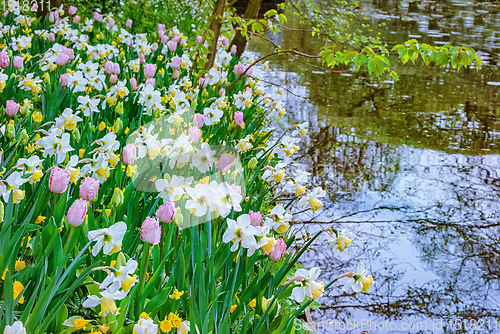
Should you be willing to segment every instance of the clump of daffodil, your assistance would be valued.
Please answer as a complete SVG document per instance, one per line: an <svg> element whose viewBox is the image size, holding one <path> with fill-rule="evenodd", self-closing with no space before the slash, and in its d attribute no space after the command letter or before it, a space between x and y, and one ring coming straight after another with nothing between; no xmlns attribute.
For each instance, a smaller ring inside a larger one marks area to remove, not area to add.
<svg viewBox="0 0 500 334"><path fill-rule="evenodd" d="M371 275L365 276L367 272L366 268L364 263L360 262L357 267L356 273L351 273L348 275L350 278L342 288L343 291L347 291L351 288L356 293L360 292L364 292L364 293L368 292L371 287L374 283L373 277Z"/></svg>

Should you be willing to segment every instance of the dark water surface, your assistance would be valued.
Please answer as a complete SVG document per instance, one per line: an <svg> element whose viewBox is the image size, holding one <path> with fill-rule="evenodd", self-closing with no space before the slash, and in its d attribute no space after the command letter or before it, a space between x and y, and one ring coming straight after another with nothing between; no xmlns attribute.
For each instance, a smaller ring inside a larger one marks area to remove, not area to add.
<svg viewBox="0 0 500 334"><path fill-rule="evenodd" d="M392 45L413 38L436 45L448 43L475 47L483 61L483 68L459 71L412 65L396 68L401 77L398 83L346 70L336 75L317 67L281 58L271 59L269 71L259 68L258 76L286 87L286 106L291 124L310 120L310 130L297 159L313 175L312 186L321 185L328 192L324 208L304 220L316 222L305 225L311 234L324 227L349 228L354 239L351 246L344 252L324 250L327 243L326 233L301 260L305 267L319 266L322 270L321 278L325 283L347 271L354 271L359 260L364 262L376 282L368 294L342 293L343 279L320 298L321 308L312 312L314 321L335 320L351 326L343 330L316 330L317 333L492 333L500 333L500 286L500 101L499 97L500 3L468 1L362 1L362 10L373 25L385 22L385 26L378 28L382 41ZM285 29L283 33L268 37L278 44L312 54L318 52L321 42L312 38L309 32ZM272 52L272 45L255 36L248 50L258 56ZM290 19L289 26L298 26ZM372 329L365 324L372 320Z"/></svg>

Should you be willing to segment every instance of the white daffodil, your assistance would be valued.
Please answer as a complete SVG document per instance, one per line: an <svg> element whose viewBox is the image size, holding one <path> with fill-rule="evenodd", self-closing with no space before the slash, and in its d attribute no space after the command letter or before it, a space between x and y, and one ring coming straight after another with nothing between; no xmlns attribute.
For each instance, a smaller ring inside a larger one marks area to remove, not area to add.
<svg viewBox="0 0 500 334"><path fill-rule="evenodd" d="M334 247L341 252L348 248L352 241L353 240L349 238L351 233L347 232L347 229L343 229L335 238L331 238L328 242L328 246L325 249L330 250L334 248Z"/></svg>
<svg viewBox="0 0 500 334"><path fill-rule="evenodd" d="M235 191L227 182L223 182L217 186L216 182L212 181L210 184L212 187L214 195L212 199L212 204L216 206L221 216L226 217L230 213L233 208L237 213L242 211L240 204L242 200L242 196Z"/></svg>
<svg viewBox="0 0 500 334"><path fill-rule="evenodd" d="M70 133L62 133L62 129L52 128L49 133L49 135L40 139L40 143L44 149L43 156L44 157L56 155L56 163L61 163L66 158L66 153L74 150L70 144Z"/></svg>
<svg viewBox="0 0 500 334"><path fill-rule="evenodd" d="M188 321L183 321L180 327L179 328L177 333L180 334L186 334L190 333L190 322ZM196 327L197 333L199 333L198 329Z"/></svg>
<svg viewBox="0 0 500 334"><path fill-rule="evenodd" d="M123 222L118 222L110 227L88 232L88 239L97 241L92 250L92 255L96 256L102 248L105 255L110 255L120 250L123 238L127 230L127 225Z"/></svg>
<svg viewBox="0 0 500 334"><path fill-rule="evenodd" d="M221 78L219 71L216 70L216 68L212 67L206 75L205 79L204 84L211 85L213 85L219 82Z"/></svg>
<svg viewBox="0 0 500 334"><path fill-rule="evenodd" d="M22 158L18 160L17 165L18 168L23 168L26 173L30 173L31 172L35 169L43 162L38 156L35 155L27 159L26 158Z"/></svg>
<svg viewBox="0 0 500 334"><path fill-rule="evenodd" d="M198 217L205 215L210 202L213 195L211 190L209 186L204 184L199 183L193 188L187 188L185 189L191 198L191 199L187 200L185 206L188 209L194 209L195 213L194 214Z"/></svg>
<svg viewBox="0 0 500 334"><path fill-rule="evenodd" d="M268 182L274 182L279 183L284 177L286 173L284 169L285 165L287 164L279 162L275 167L271 167L271 169L267 169L262 176L262 179Z"/></svg>
<svg viewBox="0 0 500 334"><path fill-rule="evenodd" d="M15 321L11 326L9 325L6 326L4 330L3 334L26 334L26 330L24 327L22 322L20 321Z"/></svg>
<svg viewBox="0 0 500 334"><path fill-rule="evenodd" d="M84 92L87 84L88 84L88 80L84 77L82 72L78 71L73 74L69 74L68 77L68 82L69 86L74 87L73 90L74 93L79 92Z"/></svg>
<svg viewBox="0 0 500 334"><path fill-rule="evenodd" d="M284 233L289 226L289 223L292 219L292 214L288 212L286 212L285 208L280 204L276 206L275 206L270 213L270 215L274 215L274 223L271 227L278 233Z"/></svg>
<svg viewBox="0 0 500 334"><path fill-rule="evenodd" d="M125 266L120 266L118 270L114 272L107 276L105 280L100 284L100 289L107 289L109 293L113 294L121 288L127 293L130 289L138 280L136 275L131 276L135 271L137 269L138 263L135 259L130 259Z"/></svg>
<svg viewBox="0 0 500 334"><path fill-rule="evenodd" d="M215 151L211 150L209 144L205 142L203 142L200 149L196 150L196 152L192 159L192 163L200 172L204 173L208 171L213 166L214 162L213 155L214 157Z"/></svg>
<svg viewBox="0 0 500 334"><path fill-rule="evenodd" d="M190 157L191 153L194 149L191 144L191 139L189 135L181 134L177 139L167 154L169 158L169 167L173 169L175 165L179 163L183 164L189 162Z"/></svg>
<svg viewBox="0 0 500 334"><path fill-rule="evenodd" d="M294 276L295 277L301 278L295 281L301 285L296 287L292 290L292 296L298 303L302 303L306 296L314 300L318 298L324 291L324 282L319 283L315 281L320 275L321 271L318 267L314 267L309 270L301 269L297 270Z"/></svg>
<svg viewBox="0 0 500 334"><path fill-rule="evenodd" d="M255 241L256 241L255 245L248 247L247 256L252 256L256 250L265 246L269 244L269 238L268 240L267 235L269 232L269 227L267 226L257 226L256 228L255 226L256 232L254 235Z"/></svg>
<svg viewBox="0 0 500 334"><path fill-rule="evenodd" d="M352 288L353 291L357 293L362 291L363 292L368 292L371 286L374 282L372 275L366 276L367 271L363 262L359 262L357 267L356 274L346 282L342 289L345 292Z"/></svg>
<svg viewBox="0 0 500 334"><path fill-rule="evenodd" d="M81 103L80 104L77 109L81 110L83 112L84 116L88 117L93 113L99 113L100 111L98 108L99 102L100 102L99 98L92 98L92 99L87 95L85 96L79 96L78 99L78 103Z"/></svg>
<svg viewBox="0 0 500 334"><path fill-rule="evenodd" d="M19 172L15 171L7 177L8 178L0 183L0 195L2 195L5 202L8 203L11 192L12 193L17 191L21 185L29 181L29 179L24 179L22 178L23 174ZM16 203L17 202L14 197L14 203Z"/></svg>
<svg viewBox="0 0 500 334"><path fill-rule="evenodd" d="M248 249L256 246L257 242L254 236L259 232L255 227L251 225L251 220L249 214L244 214L239 216L236 221L232 219L227 219L228 226L223 236L223 241L226 243L232 241L231 251L233 252L238 249L240 244L243 247Z"/></svg>
<svg viewBox="0 0 500 334"><path fill-rule="evenodd" d="M320 187L315 187L312 192L303 197L298 201L297 206L300 209L305 209L307 206L307 204L310 204L312 212L313 211L315 211L319 209L323 205L322 201L317 198L323 198L326 194L326 191L324 190Z"/></svg>
<svg viewBox="0 0 500 334"><path fill-rule="evenodd" d="M292 131L292 136L296 136L300 134L302 137L305 136L308 130L309 123L310 122L306 121L305 122L298 124L296 129Z"/></svg>
<svg viewBox="0 0 500 334"><path fill-rule="evenodd" d="M204 124L208 126L218 123L223 115L223 111L218 108L215 106L210 106L212 107L208 107L204 108L203 112L205 117Z"/></svg>
<svg viewBox="0 0 500 334"><path fill-rule="evenodd" d="M68 131L73 131L76 127L78 122L82 121L82 120L78 115L77 117L78 112L74 114L73 115L73 110L69 108L65 108L62 114L55 119L56 123L55 126L59 128L63 128L67 130Z"/></svg>
<svg viewBox="0 0 500 334"><path fill-rule="evenodd" d="M119 309L116 307L115 300L120 300L126 297L127 294L123 291L119 291L113 294L112 294L105 290L100 293L102 297L95 295L89 295L83 304L82 303L83 307L90 308L96 307L97 305L101 305L101 311L99 312L99 316L104 317L110 312L115 315L119 315Z"/></svg>
<svg viewBox="0 0 500 334"><path fill-rule="evenodd" d="M192 183L193 177L186 178L175 175L173 175L170 181L166 179L157 179L155 182L155 186L158 192L160 192L159 196L166 202L170 200L176 201L179 200L184 193L183 187L188 186Z"/></svg>
<svg viewBox="0 0 500 334"><path fill-rule="evenodd" d="M154 323L153 319L147 318L149 319L140 318L138 322L134 326L133 330L133 334L156 334L158 331L158 325Z"/></svg>

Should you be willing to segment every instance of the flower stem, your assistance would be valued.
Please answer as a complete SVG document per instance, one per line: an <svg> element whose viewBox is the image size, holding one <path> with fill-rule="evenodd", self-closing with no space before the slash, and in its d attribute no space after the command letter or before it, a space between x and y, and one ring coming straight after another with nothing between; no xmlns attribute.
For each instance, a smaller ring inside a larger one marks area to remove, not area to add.
<svg viewBox="0 0 500 334"><path fill-rule="evenodd" d="M56 193L54 193L52 202L51 213L51 217L55 216L54 215L56 200Z"/></svg>
<svg viewBox="0 0 500 334"><path fill-rule="evenodd" d="M71 240L73 235L76 228L75 226L71 226L70 232L66 242L63 250L63 254L67 254L69 245L70 245Z"/></svg>
<svg viewBox="0 0 500 334"><path fill-rule="evenodd" d="M149 257L150 244L148 242L145 249L145 253L143 257L143 267L141 272L140 283L140 294L141 296L144 288L144 286L145 278L147 270L147 268Z"/></svg>

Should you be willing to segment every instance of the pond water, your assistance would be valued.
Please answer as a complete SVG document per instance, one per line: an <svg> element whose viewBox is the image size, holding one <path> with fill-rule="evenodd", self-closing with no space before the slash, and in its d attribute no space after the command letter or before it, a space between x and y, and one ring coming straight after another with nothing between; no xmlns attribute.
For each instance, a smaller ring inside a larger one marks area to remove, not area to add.
<svg viewBox="0 0 500 334"><path fill-rule="evenodd" d="M500 4L493 2L463 1L362 1L361 5L363 13L375 27L385 21L385 26L377 28L382 41L390 45L413 38L436 45L447 43L472 46L483 60L483 68L457 71L417 65L397 66L401 81L397 83L346 70L334 74L306 62L290 61L283 57L271 58L267 72L261 67L255 73L266 80L286 87L286 107L291 123L310 121L310 129L296 160L312 173L312 186L321 185L328 192L324 207L304 219L310 234L325 227L348 228L354 240L345 252L324 250L328 240L324 235L301 260L307 269L318 265L322 270L321 278L325 283L347 271L355 271L358 261L364 262L376 283L367 294L342 293L341 288L346 279L341 280L320 298L321 308L312 310L313 321L325 323L329 319L336 321L336 329L318 329L315 333L500 333L500 258L500 101L499 96ZM318 53L321 44L308 31L285 29L281 34L267 36L275 43L310 54ZM255 36L247 50L257 56L272 52L272 44ZM300 27L294 20L289 20L288 27Z"/></svg>

